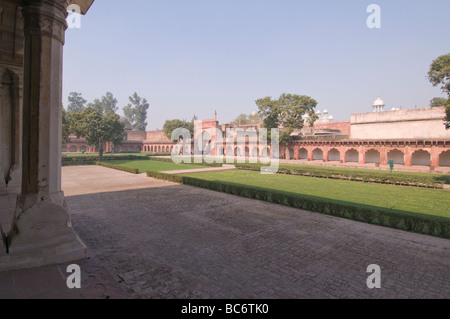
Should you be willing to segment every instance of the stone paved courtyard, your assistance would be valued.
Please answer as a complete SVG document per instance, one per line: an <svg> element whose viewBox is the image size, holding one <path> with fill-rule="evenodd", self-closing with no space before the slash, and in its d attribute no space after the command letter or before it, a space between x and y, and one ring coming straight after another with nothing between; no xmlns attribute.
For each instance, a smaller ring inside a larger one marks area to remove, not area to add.
<svg viewBox="0 0 450 319"><path fill-rule="evenodd" d="M182 185L174 184L95 166L63 168L63 187L75 230L96 257L110 269L114 276L133 298L450 298L450 241L346 220ZM367 266L378 263L382 270L382 289L367 289Z"/></svg>

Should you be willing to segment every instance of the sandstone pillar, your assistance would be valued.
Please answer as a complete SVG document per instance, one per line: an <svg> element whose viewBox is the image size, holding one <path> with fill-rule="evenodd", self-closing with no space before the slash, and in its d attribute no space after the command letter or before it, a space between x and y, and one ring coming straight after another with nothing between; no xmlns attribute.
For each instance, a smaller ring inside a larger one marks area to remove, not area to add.
<svg viewBox="0 0 450 319"><path fill-rule="evenodd" d="M359 164L366 164L366 159L365 154L366 156L366 151L364 147L360 147L359 150Z"/></svg>
<svg viewBox="0 0 450 319"><path fill-rule="evenodd" d="M431 168L435 168L439 167L440 162L439 164L440 149L436 146L432 146L431 149Z"/></svg>
<svg viewBox="0 0 450 319"><path fill-rule="evenodd" d="M24 23L24 57L22 163L23 170L22 189L15 215L15 227L7 236L9 254L0 258L0 270L40 266L47 264L68 262L84 258L86 253L86 248L72 231L61 188L61 145L62 81L62 57L65 31L67 27L66 20L68 0L41 1L30 0L22 3L22 12Z"/></svg>
<svg viewBox="0 0 450 319"><path fill-rule="evenodd" d="M404 165L410 167L412 166L412 152L410 147L408 146L409 147L405 147L404 152Z"/></svg>

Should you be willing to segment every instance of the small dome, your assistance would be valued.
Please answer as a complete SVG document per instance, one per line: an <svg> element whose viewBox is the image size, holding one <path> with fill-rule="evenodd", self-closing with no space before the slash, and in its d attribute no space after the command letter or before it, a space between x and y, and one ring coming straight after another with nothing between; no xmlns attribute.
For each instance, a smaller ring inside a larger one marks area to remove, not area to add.
<svg viewBox="0 0 450 319"><path fill-rule="evenodd" d="M327 109L326 108L323 112L324 115L325 113L325 115L329 113Z"/></svg>
<svg viewBox="0 0 450 319"><path fill-rule="evenodd" d="M322 113L319 109L316 113L317 115L321 115Z"/></svg>
<svg viewBox="0 0 450 319"><path fill-rule="evenodd" d="M334 119L334 116L332 115L330 115L328 119L331 121L335 120Z"/></svg>
<svg viewBox="0 0 450 319"><path fill-rule="evenodd" d="M374 106L385 106L384 102L379 96L375 102L374 101Z"/></svg>

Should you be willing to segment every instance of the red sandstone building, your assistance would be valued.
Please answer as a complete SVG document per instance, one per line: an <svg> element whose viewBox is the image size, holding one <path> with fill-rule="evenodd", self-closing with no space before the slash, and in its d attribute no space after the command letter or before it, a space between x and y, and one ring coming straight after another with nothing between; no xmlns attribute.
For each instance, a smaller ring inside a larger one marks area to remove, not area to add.
<svg viewBox="0 0 450 319"><path fill-rule="evenodd" d="M328 162L386 165L392 160L396 164L408 166L429 166L431 169L450 166L450 131L446 130L444 125L445 107L402 110L394 109L390 111L384 111L384 103L380 98L374 104L374 112L352 115L350 121L334 122L332 116L328 116L326 110L322 121L317 122L312 130L308 125L300 132L295 133L294 139L288 147L280 147L280 155L283 159ZM227 125L220 125L216 118L211 120L197 121L196 125L198 129L194 139L199 138L200 134L209 134L210 149L203 154L231 156L257 157L271 155L270 146L263 146L247 141L240 146L235 139L231 144L227 142L226 130L234 127ZM105 152L134 152L165 153L169 154L175 149L175 153L191 153L200 154L193 147L183 151L177 144L167 139L163 131L151 131L149 132L128 132L128 139L124 144L113 149L107 144ZM94 152L94 148L89 148L84 140L73 139L63 147L63 152ZM238 126L242 129L252 129L259 130L260 125ZM222 136L219 140L215 132L221 132Z"/></svg>

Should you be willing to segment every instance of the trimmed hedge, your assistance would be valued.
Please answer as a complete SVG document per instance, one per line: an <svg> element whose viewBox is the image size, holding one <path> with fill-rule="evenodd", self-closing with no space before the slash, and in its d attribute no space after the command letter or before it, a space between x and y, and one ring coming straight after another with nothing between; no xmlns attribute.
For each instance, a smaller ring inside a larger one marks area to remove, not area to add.
<svg viewBox="0 0 450 319"><path fill-rule="evenodd" d="M304 176L336 179L374 183L390 184L395 185L421 187L442 189L445 183L446 178L429 174L425 175L416 175L399 172L395 172L389 173L385 171L376 171L378 170L369 171L353 169L326 167L316 167L299 165L294 167L291 165L280 164L278 174L299 175ZM260 164L236 164L236 168L245 170L260 171L264 165Z"/></svg>
<svg viewBox="0 0 450 319"><path fill-rule="evenodd" d="M135 174L139 174L139 170L137 169L135 169L123 167L116 165L109 164L102 162L96 162L96 165L108 168L113 169L130 173Z"/></svg>
<svg viewBox="0 0 450 319"><path fill-rule="evenodd" d="M71 161L73 162L68 161L66 162L62 162L62 165L63 167L68 166L83 166L92 165L96 165L97 161Z"/></svg>
<svg viewBox="0 0 450 319"><path fill-rule="evenodd" d="M442 217L421 215L404 211L388 209L389 208L377 208L367 205L363 205L311 196L292 193L238 184L214 181L210 181L179 175L174 175L149 171L146 176L155 178L202 188L226 193L248 198L260 200L295 208L372 224L383 226L450 239L450 219Z"/></svg>
<svg viewBox="0 0 450 319"><path fill-rule="evenodd" d="M98 160L98 156L94 155L92 156L63 156L62 159L62 164L73 163L95 162L99 161ZM104 155L103 157L103 161L122 160L149 160L149 157L144 156L128 155Z"/></svg>

